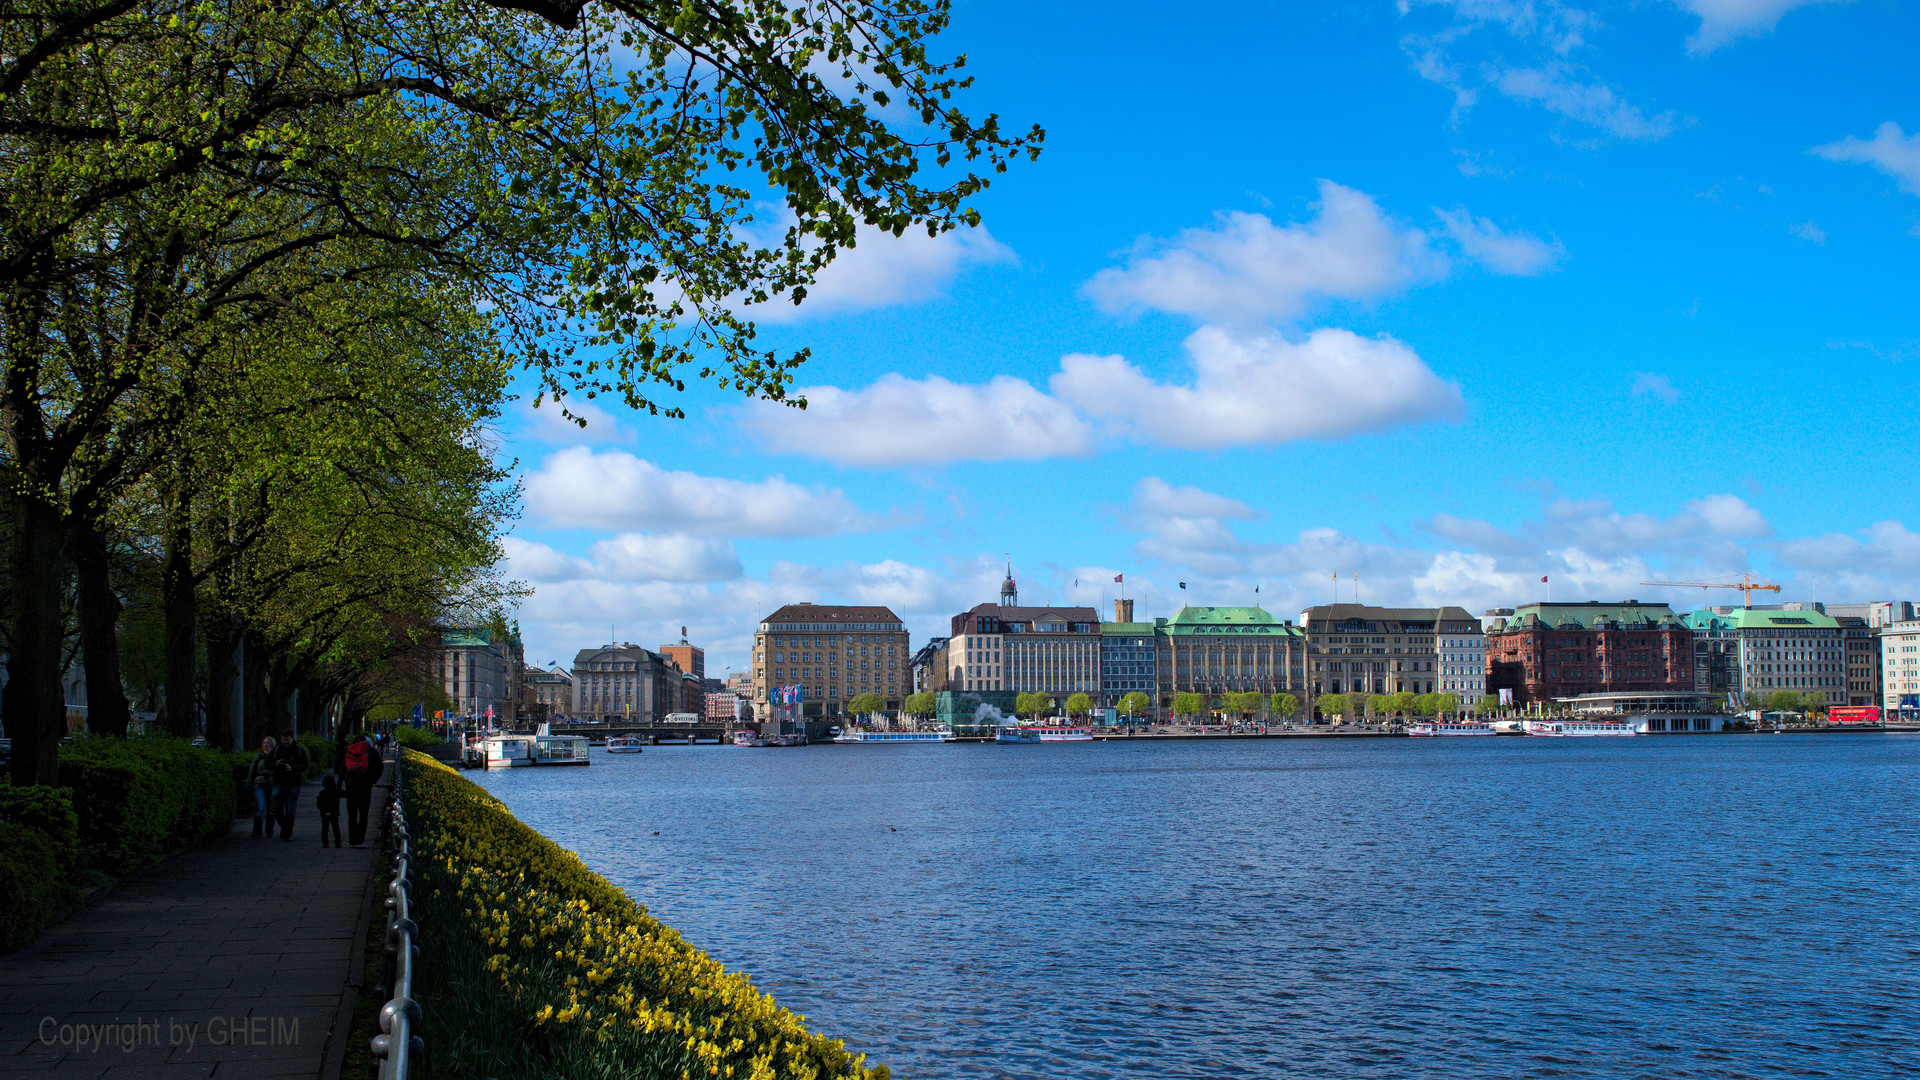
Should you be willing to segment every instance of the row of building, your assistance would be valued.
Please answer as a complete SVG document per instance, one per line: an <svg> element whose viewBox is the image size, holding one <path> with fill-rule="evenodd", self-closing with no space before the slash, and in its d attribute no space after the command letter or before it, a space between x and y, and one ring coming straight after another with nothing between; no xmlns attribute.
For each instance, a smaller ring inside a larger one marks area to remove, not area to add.
<svg viewBox="0 0 1920 1080"><path fill-rule="evenodd" d="M485 629L444 633L429 676L440 685L454 715L492 718L501 723L564 717L652 722L674 713L733 718L742 713L748 692L744 672L730 689L724 681L706 678L704 649L688 642L683 628L681 641L650 650L626 641L578 651L570 668L554 662L546 668L526 665L517 626L503 636Z"/></svg>
<svg viewBox="0 0 1920 1080"><path fill-rule="evenodd" d="M985 703L1007 710L1021 692L1044 692L1060 701L1080 692L1107 708L1138 692L1162 710L1180 693L1292 692L1308 710L1325 694L1452 693L1471 701L1498 694L1520 707L1589 695L1736 695L1754 703L1780 690L1819 691L1829 705L1880 706L1896 716L1920 713L1920 620L1908 602L1709 607L1682 614L1661 603L1542 602L1472 614L1458 606L1399 608L1340 603L1309 607L1296 620L1278 618L1260 607L1185 606L1171 618L1135 620L1132 600L1116 600L1110 621L1085 606L1022 606L1010 570L997 603L983 603L952 617L948 633L913 648L905 623L886 606L784 605L757 624L748 670L722 681L706 678L704 651L686 640L651 650L626 642L578 651L571 666L525 667L517 630L501 638L484 631L445 635L435 674L456 712L510 720L554 716L646 722L683 712L715 718L833 718L861 694L873 694L893 713L915 692L933 691L953 716Z"/></svg>
<svg viewBox="0 0 1920 1080"><path fill-rule="evenodd" d="M949 633L911 649L905 626L888 608L788 604L759 623L752 658L752 699L764 717L772 704L798 701L804 716L836 716L855 695L875 691L895 711L910 693L929 691L995 704L1022 692L1044 692L1060 700L1080 692L1109 708L1136 691L1162 709L1179 693L1290 692L1308 707L1323 694L1453 693L1470 700L1501 694L1518 707L1593 694L1629 696L1689 694L1756 701L1781 690L1820 693L1829 705L1878 706L1901 714L1920 709L1920 625L1911 602L1834 605L1811 603L1707 608L1680 615L1663 603L1542 602L1473 615L1461 607L1392 608L1353 604L1316 605L1285 621L1258 607L1183 607L1174 617L1135 621L1131 600L1116 600L1111 622L1090 606L1021 606L1011 571L996 603L985 603L952 617Z"/></svg>

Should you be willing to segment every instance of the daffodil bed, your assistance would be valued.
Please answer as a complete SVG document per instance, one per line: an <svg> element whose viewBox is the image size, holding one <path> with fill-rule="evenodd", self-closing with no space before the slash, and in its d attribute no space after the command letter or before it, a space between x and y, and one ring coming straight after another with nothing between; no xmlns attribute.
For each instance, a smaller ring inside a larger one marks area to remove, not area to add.
<svg viewBox="0 0 1920 1080"><path fill-rule="evenodd" d="M807 1032L802 1020L666 927L572 854L520 822L500 803L458 773L417 752L403 751L405 807L416 848L415 918L421 929L422 963L416 993L424 1008L427 1076L502 1079L568 1077L698 1080L709 1077L886 1080L886 1066L869 1067L837 1041Z"/></svg>

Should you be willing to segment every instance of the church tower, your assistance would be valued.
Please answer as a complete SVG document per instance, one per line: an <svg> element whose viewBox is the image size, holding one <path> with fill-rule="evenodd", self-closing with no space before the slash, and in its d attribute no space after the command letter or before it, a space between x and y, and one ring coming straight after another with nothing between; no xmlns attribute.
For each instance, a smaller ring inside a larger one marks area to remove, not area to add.
<svg viewBox="0 0 1920 1080"><path fill-rule="evenodd" d="M1010 560L1008 561L1006 575L1000 590L1000 604L1004 607L1017 607L1017 587L1011 571Z"/></svg>

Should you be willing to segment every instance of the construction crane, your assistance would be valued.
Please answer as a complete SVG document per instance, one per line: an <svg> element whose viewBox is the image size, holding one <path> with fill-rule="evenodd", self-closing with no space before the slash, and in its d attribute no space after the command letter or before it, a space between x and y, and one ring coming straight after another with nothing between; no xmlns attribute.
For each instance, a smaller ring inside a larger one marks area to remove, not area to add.
<svg viewBox="0 0 1920 1080"><path fill-rule="evenodd" d="M1745 573L1741 581L1729 583L1675 582L1673 581L1642 581L1640 585L1683 587L1699 587L1703 589L1720 588L1738 589L1743 592L1743 607L1751 607L1751 594L1756 591L1769 591L1780 593L1782 586L1774 584L1753 583L1751 573Z"/></svg>

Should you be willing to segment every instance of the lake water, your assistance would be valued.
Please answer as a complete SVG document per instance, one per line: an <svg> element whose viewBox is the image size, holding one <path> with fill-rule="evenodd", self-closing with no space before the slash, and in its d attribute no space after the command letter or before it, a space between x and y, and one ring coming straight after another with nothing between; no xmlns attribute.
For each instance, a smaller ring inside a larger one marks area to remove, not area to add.
<svg viewBox="0 0 1920 1080"><path fill-rule="evenodd" d="M595 756L589 769L526 769L475 776L530 824L576 852L686 936L830 1033L906 1078L1367 1077L1920 1077L1920 839L1915 830L1920 736L1872 735L1328 740L995 746L650 747L643 755Z"/></svg>

